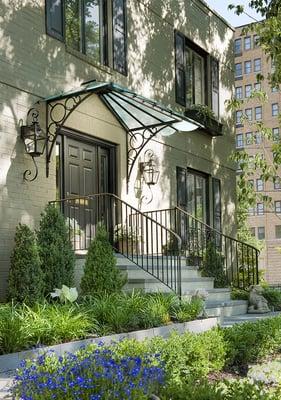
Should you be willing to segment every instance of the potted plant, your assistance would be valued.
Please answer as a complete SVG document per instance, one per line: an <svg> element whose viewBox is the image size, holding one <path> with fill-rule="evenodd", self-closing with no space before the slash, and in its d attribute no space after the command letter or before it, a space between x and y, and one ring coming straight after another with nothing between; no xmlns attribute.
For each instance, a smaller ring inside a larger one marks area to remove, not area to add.
<svg viewBox="0 0 281 400"><path fill-rule="evenodd" d="M115 247L117 251L123 254L134 255L140 254L139 253L139 248L140 238L138 233L135 227L125 224L117 224L114 229L114 237Z"/></svg>
<svg viewBox="0 0 281 400"><path fill-rule="evenodd" d="M222 136L223 124L219 122L214 113L207 105L197 104L196 104L185 110L185 115L200 123L205 127L201 128L208 133L213 136Z"/></svg>

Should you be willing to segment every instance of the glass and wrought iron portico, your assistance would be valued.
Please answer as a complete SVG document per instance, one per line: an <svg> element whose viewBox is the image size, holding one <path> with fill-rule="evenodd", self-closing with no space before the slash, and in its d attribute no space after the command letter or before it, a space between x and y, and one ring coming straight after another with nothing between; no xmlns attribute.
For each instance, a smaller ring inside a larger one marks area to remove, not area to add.
<svg viewBox="0 0 281 400"><path fill-rule="evenodd" d="M144 147L153 137L159 133L163 136L169 136L177 132L188 132L203 127L201 124L153 100L148 99L114 83L91 81L84 84L78 89L52 96L43 100L47 103L47 166L47 173L53 147L60 128L64 126L71 113L84 101L93 94L97 95L101 100L117 119L127 133L127 160L128 164L127 175L129 181L131 172L138 157ZM60 112L57 112L59 107Z"/></svg>

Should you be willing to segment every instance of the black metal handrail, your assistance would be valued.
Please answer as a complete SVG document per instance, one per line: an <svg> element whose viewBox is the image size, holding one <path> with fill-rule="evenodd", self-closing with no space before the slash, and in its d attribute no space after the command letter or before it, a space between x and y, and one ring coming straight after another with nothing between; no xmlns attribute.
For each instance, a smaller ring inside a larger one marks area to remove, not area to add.
<svg viewBox="0 0 281 400"><path fill-rule="evenodd" d="M59 206L65 217L69 228L69 237L73 245L74 250L88 250L91 240L95 237L97 225L103 224L108 232L110 241L115 251L121 254L169 288L180 296L182 295L181 274L181 262L180 258L182 241L177 233L145 214L130 205L115 195L110 193L103 193L91 195L74 197L50 202L52 204ZM169 252L169 243L173 243L174 247L173 252Z"/></svg>
<svg viewBox="0 0 281 400"><path fill-rule="evenodd" d="M179 207L174 207L161 210L157 210L146 212L148 216L177 233L182 238L182 252L187 258L190 264L195 265L202 269L202 273L206 276L211 276L215 278L215 286L221 287L230 285L242 289L247 289L251 285L259 284L258 258L259 250L252 246L237 239L224 234L208 225ZM171 242L171 252L173 245Z"/></svg>

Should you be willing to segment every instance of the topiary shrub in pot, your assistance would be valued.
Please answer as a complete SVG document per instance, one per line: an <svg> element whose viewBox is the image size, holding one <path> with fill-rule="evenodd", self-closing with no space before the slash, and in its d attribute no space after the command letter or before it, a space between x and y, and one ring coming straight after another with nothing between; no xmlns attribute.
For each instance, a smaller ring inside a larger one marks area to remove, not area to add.
<svg viewBox="0 0 281 400"><path fill-rule="evenodd" d="M16 229L15 238L15 246L11 256L11 263L8 282L8 299L20 302L24 301L29 304L32 304L42 299L43 286L44 284L39 255L35 236L31 229L27 225L19 224Z"/></svg>
<svg viewBox="0 0 281 400"><path fill-rule="evenodd" d="M97 229L96 236L92 241L88 250L84 270L84 274L82 278L80 287L82 295L94 295L98 293L110 293L119 292L126 283L126 279L116 266L116 259L111 245L108 238L108 235L104 226L99 226Z"/></svg>
<svg viewBox="0 0 281 400"><path fill-rule="evenodd" d="M73 287L74 275L75 256L70 242L68 229L66 225L65 220L58 208L53 205L47 205L44 211L41 215L40 227L37 233L38 239L39 254L42 262L42 268L45 278L45 286L44 291L45 295L49 295L55 288L59 288L65 285L69 287Z"/></svg>

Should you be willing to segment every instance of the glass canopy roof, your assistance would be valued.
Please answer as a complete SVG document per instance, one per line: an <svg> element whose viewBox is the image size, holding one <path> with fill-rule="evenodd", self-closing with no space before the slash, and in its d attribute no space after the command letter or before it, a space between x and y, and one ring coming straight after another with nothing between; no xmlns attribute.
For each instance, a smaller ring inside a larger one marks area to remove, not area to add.
<svg viewBox="0 0 281 400"><path fill-rule="evenodd" d="M92 81L84 84L78 89L52 96L44 99L49 103L60 100L78 96L89 93L94 93L98 95L103 102L115 116L122 125L128 132L132 132L147 129L155 129L164 136L168 136L178 131L187 132L203 127L197 122L154 101L139 95L127 89L113 83Z"/></svg>

